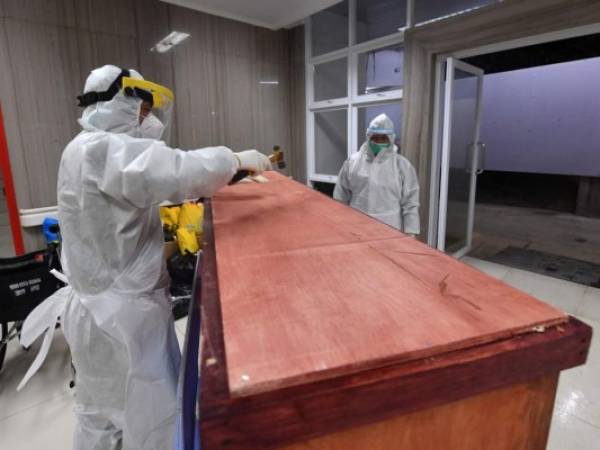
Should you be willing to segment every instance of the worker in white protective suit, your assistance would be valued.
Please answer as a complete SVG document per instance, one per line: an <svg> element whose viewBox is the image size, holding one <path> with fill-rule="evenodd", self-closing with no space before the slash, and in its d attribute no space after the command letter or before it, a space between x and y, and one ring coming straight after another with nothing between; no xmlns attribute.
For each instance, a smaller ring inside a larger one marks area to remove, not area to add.
<svg viewBox="0 0 600 450"><path fill-rule="evenodd" d="M60 165L58 181L58 210L63 242L63 265L68 286L48 299L28 317L23 330L22 343L27 346L47 329L41 351L20 388L42 363L51 341L57 319L60 315L76 372L75 412L78 420L74 441L75 450L143 449L165 450L173 447L178 369L180 357L168 295L168 277L163 256L163 236L158 207L165 199L178 204L188 198L208 197L228 183L237 170L243 169L258 174L270 168L268 158L254 150L236 153L223 146L187 151L171 148L162 139L168 128L173 96L167 88L144 80L139 73L109 65L92 71L86 82L79 104L85 108L79 121L83 129L65 148Z"/></svg>
<svg viewBox="0 0 600 450"><path fill-rule="evenodd" d="M420 234L419 205L419 185L416 173L409 161L398 152L398 148L394 145L395 139L394 124L386 114L381 114L371 121L366 133L367 139L358 152L352 155L343 165L339 173L333 196L337 200L363 212L376 219L412 236Z"/></svg>

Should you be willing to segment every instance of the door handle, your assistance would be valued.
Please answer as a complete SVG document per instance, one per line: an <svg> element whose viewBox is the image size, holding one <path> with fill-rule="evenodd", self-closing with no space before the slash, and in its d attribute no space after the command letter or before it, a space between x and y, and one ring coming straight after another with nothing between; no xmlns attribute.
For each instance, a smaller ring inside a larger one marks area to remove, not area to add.
<svg viewBox="0 0 600 450"><path fill-rule="evenodd" d="M472 142L468 144L468 145L465 164L465 172L470 174L471 173L473 168L477 169L478 165L474 164L474 157L476 156L477 148L477 144L476 144Z"/></svg>
<svg viewBox="0 0 600 450"><path fill-rule="evenodd" d="M483 173L484 171L486 151L486 144L478 141L477 146L477 157L478 155L477 163L477 167L476 174L479 175Z"/></svg>

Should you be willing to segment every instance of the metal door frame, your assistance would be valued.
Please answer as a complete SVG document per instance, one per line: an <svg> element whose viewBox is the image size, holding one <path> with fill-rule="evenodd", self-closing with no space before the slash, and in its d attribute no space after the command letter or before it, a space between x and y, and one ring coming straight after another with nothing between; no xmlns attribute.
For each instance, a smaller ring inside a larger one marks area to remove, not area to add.
<svg viewBox="0 0 600 450"><path fill-rule="evenodd" d="M455 69L469 73L477 77L477 92L475 118L475 129L473 141L473 151L471 155L471 175L469 193L469 202L467 224L467 245L451 255L459 259L471 250L472 244L475 204L477 167L481 119L481 106L483 83L483 70L452 57L446 57L446 72L444 102L444 111L441 136L439 136L439 123L436 128L438 135L436 139L441 138L441 152L439 190L439 204L437 210L438 215L437 240L437 249L445 251L446 230L447 226L448 190L450 162L452 119L452 102L454 91ZM438 93L436 101L436 110L434 114L439 118L441 104L438 100L442 98ZM444 65L439 65L438 70L442 69ZM439 90L440 84L435 87Z"/></svg>

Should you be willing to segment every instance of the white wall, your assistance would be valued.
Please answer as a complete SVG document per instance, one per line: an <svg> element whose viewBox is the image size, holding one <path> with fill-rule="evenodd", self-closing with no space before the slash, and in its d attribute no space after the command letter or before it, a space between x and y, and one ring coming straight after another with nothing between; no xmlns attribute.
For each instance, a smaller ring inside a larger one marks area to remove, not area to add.
<svg viewBox="0 0 600 450"><path fill-rule="evenodd" d="M486 170L589 176L600 176L600 58L584 60L484 76L481 140L488 146L485 166Z"/></svg>

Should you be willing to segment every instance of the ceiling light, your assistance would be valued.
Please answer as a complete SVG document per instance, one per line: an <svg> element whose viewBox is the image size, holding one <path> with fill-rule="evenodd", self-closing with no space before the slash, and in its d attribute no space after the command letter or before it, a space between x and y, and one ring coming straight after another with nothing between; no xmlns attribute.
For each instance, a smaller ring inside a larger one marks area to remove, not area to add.
<svg viewBox="0 0 600 450"><path fill-rule="evenodd" d="M173 47L179 44L189 37L191 34L180 32L174 31L157 43L150 51L155 51L159 53L164 53L168 51Z"/></svg>
<svg viewBox="0 0 600 450"><path fill-rule="evenodd" d="M264 85L278 85L279 83L279 81L259 81L259 84Z"/></svg>

